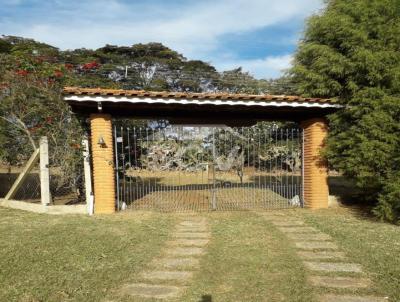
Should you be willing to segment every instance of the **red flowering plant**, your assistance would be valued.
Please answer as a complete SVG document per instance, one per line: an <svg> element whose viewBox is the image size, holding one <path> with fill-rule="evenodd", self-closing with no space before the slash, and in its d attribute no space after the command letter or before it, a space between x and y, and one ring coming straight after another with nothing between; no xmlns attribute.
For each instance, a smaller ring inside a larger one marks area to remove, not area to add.
<svg viewBox="0 0 400 302"><path fill-rule="evenodd" d="M96 69L100 68L101 65L95 61L91 61L93 62L86 63L81 66L81 70L82 69L87 71Z"/></svg>
<svg viewBox="0 0 400 302"><path fill-rule="evenodd" d="M59 78L63 77L64 75L64 73L60 70L55 70L54 73L54 77Z"/></svg>
<svg viewBox="0 0 400 302"><path fill-rule="evenodd" d="M81 164L81 152L73 146L81 140L82 130L80 122L76 116L72 115L68 106L62 99L61 92L63 87L68 79L74 76L64 64L47 62L28 55L11 55L0 54L0 83L7 89L0 89L0 126L2 130L0 134L0 162L10 165L21 165L28 159L34 149L38 148L40 136L47 136L49 141L49 152L51 165L60 167L60 184L66 184L73 183Z"/></svg>
<svg viewBox="0 0 400 302"><path fill-rule="evenodd" d="M20 76L27 76L29 72L29 71L21 69L19 69L15 71L16 74Z"/></svg>

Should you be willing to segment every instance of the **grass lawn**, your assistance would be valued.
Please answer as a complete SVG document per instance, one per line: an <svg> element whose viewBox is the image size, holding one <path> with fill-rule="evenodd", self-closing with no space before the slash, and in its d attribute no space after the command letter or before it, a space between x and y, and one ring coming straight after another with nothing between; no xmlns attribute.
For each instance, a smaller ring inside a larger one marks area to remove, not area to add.
<svg viewBox="0 0 400 302"><path fill-rule="evenodd" d="M201 269L188 291L181 301L205 302L242 301L313 301L312 289L305 283L305 270L288 241L274 228L267 224L263 217L250 212L230 212L225 213L218 213L209 215L213 226L213 240L208 249L208 253L203 259Z"/></svg>
<svg viewBox="0 0 400 302"><path fill-rule="evenodd" d="M400 301L400 227L384 223L377 222L361 212L354 209L338 208L315 211L299 211L299 215L311 225L332 236L339 245L342 250L347 254L349 259L361 264L374 284L372 291L383 296L389 296L391 301Z"/></svg>
<svg viewBox="0 0 400 302"><path fill-rule="evenodd" d="M174 222L174 216L158 215L154 213L139 213L90 218L83 216L52 216L28 213L0 208L0 301L46 302L55 301L101 301L111 289L115 288L139 272L160 250Z"/></svg>
<svg viewBox="0 0 400 302"><path fill-rule="evenodd" d="M25 302L52 301L117 301L113 294L121 285L137 279L138 274L146 269L151 261L162 254L169 234L182 215L151 212L136 212L98 217L70 216L47 216L0 208L0 301L21 301ZM313 302L321 291L310 287L306 280L309 273L297 257L292 242L262 217L252 212L241 211L237 212L215 212L198 214L206 217L213 233L206 253L201 259L200 266L184 293L177 301L210 302L243 301L280 301ZM298 210L286 210L288 215L299 216L311 225L332 236L341 249L348 255L348 260L360 264L375 284L368 293L389 297L394 301L400 301L400 227L375 222L346 209L316 211ZM135 298L128 301L151 301Z"/></svg>

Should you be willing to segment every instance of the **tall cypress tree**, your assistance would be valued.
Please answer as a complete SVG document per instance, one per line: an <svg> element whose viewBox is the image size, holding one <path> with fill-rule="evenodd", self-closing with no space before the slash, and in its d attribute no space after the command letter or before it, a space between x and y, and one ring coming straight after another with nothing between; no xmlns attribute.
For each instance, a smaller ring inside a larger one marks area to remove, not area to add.
<svg viewBox="0 0 400 302"><path fill-rule="evenodd" d="M304 37L300 44L295 57L294 67L291 72L302 94L318 97L335 97L344 105L344 109L330 117L330 132L325 153L332 167L355 179L358 186L366 193L364 197L378 201L374 211L380 218L395 222L400 221L400 0L328 0L324 10L309 19Z"/></svg>

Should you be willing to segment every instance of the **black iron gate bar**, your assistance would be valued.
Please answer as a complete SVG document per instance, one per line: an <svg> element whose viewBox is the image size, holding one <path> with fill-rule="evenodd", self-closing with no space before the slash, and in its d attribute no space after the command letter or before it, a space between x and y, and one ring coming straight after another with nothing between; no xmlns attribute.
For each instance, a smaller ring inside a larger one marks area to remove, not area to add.
<svg viewBox="0 0 400 302"><path fill-rule="evenodd" d="M166 128L148 127L114 127L117 194L117 209L131 208L136 209L157 209L166 211L199 210L269 208L284 208L302 205L302 178L301 157L303 131L297 128L282 128L276 125L262 123L252 127L233 128L225 127L205 127L171 126Z"/></svg>

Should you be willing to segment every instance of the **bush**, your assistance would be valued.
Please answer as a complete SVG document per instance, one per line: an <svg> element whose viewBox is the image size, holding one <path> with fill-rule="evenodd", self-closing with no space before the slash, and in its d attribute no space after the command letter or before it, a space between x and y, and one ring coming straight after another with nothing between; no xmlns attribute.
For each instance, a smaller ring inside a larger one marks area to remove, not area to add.
<svg viewBox="0 0 400 302"><path fill-rule="evenodd" d="M363 198L366 201L374 200L377 204L374 212L379 218L394 222L399 220L399 211L400 201L398 193L399 183L396 176L400 174L400 54L398 46L400 42L400 7L397 0L356 0L352 1L342 0L329 0L323 14L313 16L309 21L303 42L299 46L291 73L299 88L299 93L317 97L336 97L345 108L330 117L330 132L325 153L331 167L342 172L346 176L352 178L365 194Z"/></svg>

